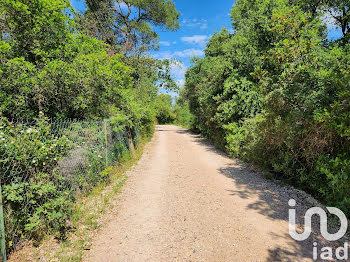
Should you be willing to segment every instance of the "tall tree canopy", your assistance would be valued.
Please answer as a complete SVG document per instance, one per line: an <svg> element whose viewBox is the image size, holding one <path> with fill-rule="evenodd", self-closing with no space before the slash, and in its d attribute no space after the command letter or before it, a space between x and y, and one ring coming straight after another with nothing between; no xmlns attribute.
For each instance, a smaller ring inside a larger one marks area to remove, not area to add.
<svg viewBox="0 0 350 262"><path fill-rule="evenodd" d="M160 61L147 56L132 56L126 57L111 49L111 45L117 47L122 39L113 34L113 38L103 38L107 29L101 23L107 23L109 18L113 18L110 30L116 30L114 26L118 26L122 29L129 30L129 23L121 24L121 16L115 12L126 12L130 9L133 13L139 6L140 18L130 14L129 19L132 26L132 33L141 32L140 26L150 20L155 25L161 25L174 30L178 27L178 14L172 2L156 1L132 1L123 3L116 1L91 1L88 12L97 11L98 18L89 20L100 25L96 35L99 39L85 34L86 30L76 17L75 13L68 0L0 0L0 115L10 118L27 118L31 119L38 115L40 111L52 118L96 118L115 117L119 121L130 126L140 122L151 129L155 118L155 103L159 87L171 89L175 89L175 82L170 78L169 61ZM104 7L108 7L112 13L105 13L103 20L98 12Z"/></svg>
<svg viewBox="0 0 350 262"><path fill-rule="evenodd" d="M345 43L350 40L350 1L348 0L292 0L291 3L293 4L300 5L304 11L310 13L314 17L322 15L324 20L325 18L327 22L333 24L333 26L337 26L341 31L343 35L342 42Z"/></svg>
<svg viewBox="0 0 350 262"><path fill-rule="evenodd" d="M112 45L119 45L122 51L125 55L131 53L140 53L154 49L157 49L159 37L153 27L160 27L169 30L176 30L180 27L178 19L181 14L176 10L175 5L171 0L85 0L88 7L86 13L87 23L91 33Z"/></svg>
<svg viewBox="0 0 350 262"><path fill-rule="evenodd" d="M47 56L53 57L58 55L58 53L54 54L53 50L56 50L62 47L62 42L68 41L69 29L67 26L68 16L65 12L69 6L69 2L65 0L53 0L49 2L45 1L20 1L0 0L0 31L2 38L6 38L7 42L11 43L14 52L17 56L22 57L33 63L38 61Z"/></svg>
<svg viewBox="0 0 350 262"><path fill-rule="evenodd" d="M350 38L350 0L327 0L326 2L326 6L327 10L331 17L335 20L335 24L341 28L345 42L349 42Z"/></svg>

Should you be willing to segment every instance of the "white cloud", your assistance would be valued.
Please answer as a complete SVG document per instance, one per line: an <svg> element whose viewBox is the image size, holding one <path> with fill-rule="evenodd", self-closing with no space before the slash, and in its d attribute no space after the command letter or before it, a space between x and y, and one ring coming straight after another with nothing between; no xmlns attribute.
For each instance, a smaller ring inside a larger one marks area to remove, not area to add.
<svg viewBox="0 0 350 262"><path fill-rule="evenodd" d="M185 83L185 80L183 79L179 79L181 80L177 80L176 83L180 88L184 87Z"/></svg>
<svg viewBox="0 0 350 262"><path fill-rule="evenodd" d="M169 59L174 58L174 57L173 53L172 53L168 51L165 51L161 52L157 52L157 53L152 55L154 58L159 59Z"/></svg>
<svg viewBox="0 0 350 262"><path fill-rule="evenodd" d="M333 16L329 13L325 13L322 17L321 20L322 18L323 24L324 22L327 26L328 30L337 29L338 27L336 23L336 21Z"/></svg>
<svg viewBox="0 0 350 262"><path fill-rule="evenodd" d="M117 2L116 1L115 6L118 10L119 11L123 11L128 10L128 7L126 3L124 2Z"/></svg>
<svg viewBox="0 0 350 262"><path fill-rule="evenodd" d="M210 37L206 35L196 35L188 37L183 37L180 39L184 42L192 44L197 44L201 46L202 47L204 47L206 43L209 39Z"/></svg>
<svg viewBox="0 0 350 262"><path fill-rule="evenodd" d="M198 56L202 56L204 55L204 51L199 49L185 49L187 50L179 51L175 52L174 55L174 56L181 57L189 57Z"/></svg>
<svg viewBox="0 0 350 262"><path fill-rule="evenodd" d="M205 24L200 25L200 29L203 30L207 29L208 28L208 24L205 23Z"/></svg>
<svg viewBox="0 0 350 262"><path fill-rule="evenodd" d="M172 44L168 41L160 41L160 43L159 41L160 45L165 46L169 46Z"/></svg>
<svg viewBox="0 0 350 262"><path fill-rule="evenodd" d="M171 66L172 75L174 78L175 79L183 79L185 78L185 74L188 68L182 63L176 63Z"/></svg>
<svg viewBox="0 0 350 262"><path fill-rule="evenodd" d="M152 56L155 58L158 59L162 59L181 58L197 56L202 56L204 55L204 51L200 49L185 49L185 50L173 52L167 51L162 52L158 52Z"/></svg>
<svg viewBox="0 0 350 262"><path fill-rule="evenodd" d="M204 19L199 19L201 20L195 19L183 19L181 22L182 26L184 26L194 28L201 28L199 29L204 30L208 28L208 21Z"/></svg>

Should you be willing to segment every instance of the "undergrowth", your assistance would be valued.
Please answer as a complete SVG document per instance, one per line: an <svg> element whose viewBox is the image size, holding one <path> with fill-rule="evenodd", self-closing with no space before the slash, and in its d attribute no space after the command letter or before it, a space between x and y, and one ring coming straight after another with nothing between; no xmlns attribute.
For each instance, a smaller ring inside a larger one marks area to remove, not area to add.
<svg viewBox="0 0 350 262"><path fill-rule="evenodd" d="M81 261L84 250L90 250L93 233L103 225L103 216L111 207L116 197L121 190L127 180L126 171L130 169L141 157L143 153L144 146L151 140L151 136L141 137L139 145L136 150L134 157L131 152L126 151L115 165L103 171L109 173L110 178L108 182L102 182L97 185L86 195L77 200L73 207L70 223L71 230L66 239L60 240L54 239L52 235L47 235L41 243L36 247L30 247L34 261L57 261L68 262ZM17 253L13 254L15 261L26 261L29 259L27 250L24 250L23 254Z"/></svg>

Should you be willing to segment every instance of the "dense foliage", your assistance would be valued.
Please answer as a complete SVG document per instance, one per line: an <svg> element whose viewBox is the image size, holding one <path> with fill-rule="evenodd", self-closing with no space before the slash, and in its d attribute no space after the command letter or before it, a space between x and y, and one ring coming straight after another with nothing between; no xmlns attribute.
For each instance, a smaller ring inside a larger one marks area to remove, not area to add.
<svg viewBox="0 0 350 262"><path fill-rule="evenodd" d="M40 237L51 229L60 233L66 225L66 221L69 214L71 202L67 199L66 194L62 194L59 184L60 179L59 174L53 174L52 171L59 161L67 151L69 147L69 142L67 137L56 137L50 134L50 126L45 118L41 118L38 122L36 128L19 125L15 126L4 119L0 120L0 150L1 160L0 171L2 175L3 191L3 197L5 204L5 210L6 230L9 249L12 248L14 243L19 239L30 236L36 238Z"/></svg>
<svg viewBox="0 0 350 262"><path fill-rule="evenodd" d="M169 124L174 122L175 118L175 116L172 109L172 97L169 95L163 94L159 94L157 100L156 104L157 106L157 114L156 116L159 124Z"/></svg>
<svg viewBox="0 0 350 262"><path fill-rule="evenodd" d="M175 124L187 128L192 128L194 125L194 116L190 111L189 103L186 98L185 95L185 89L181 88L179 92L179 96L176 99L175 103L173 107L173 111L175 118Z"/></svg>
<svg viewBox="0 0 350 262"><path fill-rule="evenodd" d="M260 1L236 0L231 14L233 26L232 33L225 29L213 35L206 48L204 59L193 58L193 65L186 75L185 95L190 103L191 112L195 115L194 125L205 135L231 154L259 165L311 192L331 205L336 205L350 214L350 197L349 193L350 175L350 48L347 30L349 29L349 1L269 0ZM342 29L343 35L341 39L331 42L327 38L327 28L322 19L334 16L336 22ZM334 12L334 10L344 10L344 12Z"/></svg>
<svg viewBox="0 0 350 262"><path fill-rule="evenodd" d="M156 116L158 124L175 124L187 128L192 128L194 116L190 113L189 104L185 98L183 93L184 89L180 89L180 95L174 98L170 95L166 94L159 94L156 103Z"/></svg>
<svg viewBox="0 0 350 262"><path fill-rule="evenodd" d="M170 76L171 60L160 61L142 53L157 46L159 38L150 24L170 30L176 30L179 25L178 19L179 15L171 1L86 1L88 8L83 16L73 9L68 0L0 0L0 168L5 208L6 222L7 245L10 249L22 239L30 238L39 240L47 233L58 233L61 237L69 228L67 221L71 213L71 208L78 192L86 191L98 183L108 181L108 171L104 169L118 159L128 148L132 153L140 135L148 135L152 133L159 107L158 88L177 90L176 84ZM123 3L127 10L139 10L140 17L129 17L123 8L117 12L113 7ZM60 170L61 160L71 159L69 165ZM113 38L105 32L109 29L101 24L112 26ZM104 124L103 119L109 119L109 132ZM105 17L100 16L101 10L106 10ZM63 129L60 124L69 123ZM111 13L112 21L106 20ZM75 172L83 168L82 172Z"/></svg>
<svg viewBox="0 0 350 262"><path fill-rule="evenodd" d="M16 123L10 122L5 118L0 119L0 166L2 189L2 195L4 203L5 224L7 245L9 250L15 248L17 244L26 239L40 240L48 234L63 238L70 227L70 220L74 210L74 203L77 198L90 192L93 187L99 184L109 182L110 176L110 165L129 154L129 142L126 129L109 121L100 121L90 120L82 121L62 120L50 121L41 114L40 117L31 122L22 122ZM133 137L134 144L138 143L138 132Z"/></svg>
<svg viewBox="0 0 350 262"><path fill-rule="evenodd" d="M35 0L31 1L19 1L1 0L1 16L5 18L3 23L0 42L0 107L2 115L11 118L34 118L41 111L50 118L99 118L115 116L129 124L136 122L153 123L155 115L154 102L157 96L159 82L165 88L175 89L174 81L169 76L169 61L158 61L146 56L131 57L127 58L114 52L111 46L93 37L87 35L82 31L77 31L79 19L72 19L68 10L72 9L66 0L44 1Z"/></svg>
<svg viewBox="0 0 350 262"><path fill-rule="evenodd" d="M181 14L175 9L175 5L172 0L137 0L85 0L88 7L85 13L85 17L82 20L88 30L89 34L101 39L119 49L125 55L145 52L153 49L157 49L158 45L159 37L153 26L161 27L173 31L179 28L179 23L178 19Z"/></svg>

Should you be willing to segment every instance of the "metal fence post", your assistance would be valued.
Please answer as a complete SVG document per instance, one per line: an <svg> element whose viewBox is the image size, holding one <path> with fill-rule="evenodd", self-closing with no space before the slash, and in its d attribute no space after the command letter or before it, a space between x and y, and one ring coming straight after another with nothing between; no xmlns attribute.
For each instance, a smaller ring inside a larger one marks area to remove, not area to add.
<svg viewBox="0 0 350 262"><path fill-rule="evenodd" d="M7 261L6 252L6 247L5 232L4 219L3 204L2 197L2 193L1 182L0 185L0 223L1 245L1 251L2 261L5 262Z"/></svg>
<svg viewBox="0 0 350 262"><path fill-rule="evenodd" d="M104 126L105 140L106 148L105 153L106 169L108 166L108 141L107 126L107 120L104 121Z"/></svg>

